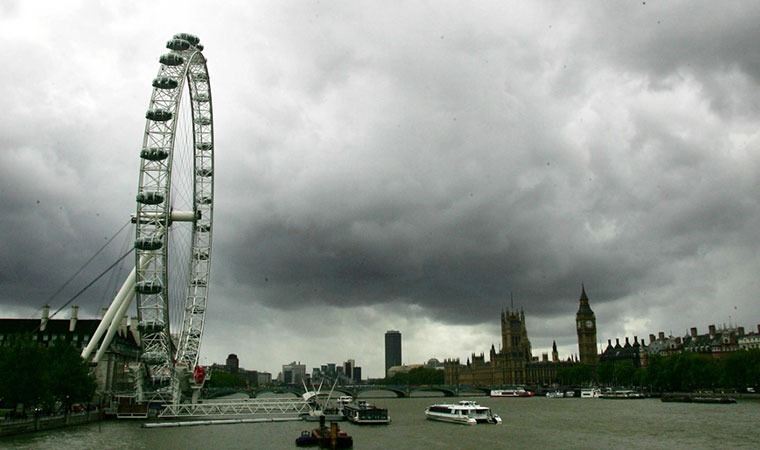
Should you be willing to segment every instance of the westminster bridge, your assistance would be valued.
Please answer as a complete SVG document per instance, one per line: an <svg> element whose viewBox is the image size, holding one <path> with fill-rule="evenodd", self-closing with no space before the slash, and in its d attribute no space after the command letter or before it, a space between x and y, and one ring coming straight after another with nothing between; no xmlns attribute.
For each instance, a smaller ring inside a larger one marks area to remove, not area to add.
<svg viewBox="0 0 760 450"><path fill-rule="evenodd" d="M378 391L386 391L394 393L399 398L409 397L414 393L434 392L442 393L444 397L454 397L464 394L490 394L491 387L463 385L393 385L362 384L356 385L335 386L332 390L337 395L349 395L357 399L364 393ZM241 388L205 388L202 397L209 399L240 393L245 394L252 398L256 398L264 394L292 394L299 397L305 393L305 388L296 386L265 386L261 387Z"/></svg>

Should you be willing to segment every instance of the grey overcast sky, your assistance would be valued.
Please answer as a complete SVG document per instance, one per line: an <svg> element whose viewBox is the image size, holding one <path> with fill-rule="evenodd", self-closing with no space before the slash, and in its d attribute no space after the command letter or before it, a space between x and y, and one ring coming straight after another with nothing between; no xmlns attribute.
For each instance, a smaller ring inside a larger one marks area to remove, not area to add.
<svg viewBox="0 0 760 450"><path fill-rule="evenodd" d="M499 345L499 314L513 292L515 306L524 309L535 356L548 349L555 338L563 358L578 351L573 321L582 282L596 311L600 341L661 331L681 335L690 327L738 323L754 330L760 320L760 184L760 3L751 1L413 2L328 1L126 2L0 0L0 106L0 227L0 316L35 317L50 297L133 213L146 106L166 41L177 31L199 35L209 62L215 115L216 203L212 279L202 361L222 362L228 353L237 353L244 368L276 372L293 359L311 367L352 358L373 378L383 373L383 333L390 328L402 331L404 363L467 356ZM95 318L128 268L121 268L78 299L81 316ZM116 258L128 240L122 237L50 303L57 308Z"/></svg>

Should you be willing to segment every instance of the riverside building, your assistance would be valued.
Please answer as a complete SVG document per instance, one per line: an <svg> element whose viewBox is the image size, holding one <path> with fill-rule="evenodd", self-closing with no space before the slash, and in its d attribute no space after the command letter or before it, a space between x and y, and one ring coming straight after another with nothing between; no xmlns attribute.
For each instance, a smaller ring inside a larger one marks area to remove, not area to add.
<svg viewBox="0 0 760 450"><path fill-rule="evenodd" d="M524 311L508 310L501 313L501 347L499 351L492 345L487 362L484 354L477 355L473 353L465 364L461 364L459 359L445 359L444 364L444 382L449 385L464 384L479 386L489 386L523 384L536 385L548 385L556 382L558 369L577 363L573 360L560 361L554 343L551 361L546 354L541 360L532 355L531 345L528 335ZM578 335L579 352L582 362L593 364L598 361L596 350L596 318L589 305L589 301L583 285L576 320Z"/></svg>

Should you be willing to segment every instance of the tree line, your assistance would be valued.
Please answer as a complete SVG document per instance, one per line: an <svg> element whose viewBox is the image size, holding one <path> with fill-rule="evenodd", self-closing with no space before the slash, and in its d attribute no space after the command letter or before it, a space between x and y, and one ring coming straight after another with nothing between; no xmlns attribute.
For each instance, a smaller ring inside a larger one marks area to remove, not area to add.
<svg viewBox="0 0 760 450"><path fill-rule="evenodd" d="M382 384L391 385L440 385L444 383L444 374L442 370L423 367L412 368L409 372L403 373L399 372L390 377L386 377L382 382Z"/></svg>
<svg viewBox="0 0 760 450"><path fill-rule="evenodd" d="M755 349L733 352L721 358L714 358L708 355L685 352L670 356L649 355L647 367L635 367L632 361L628 360L603 362L595 366L582 364L560 369L558 373L558 382L563 385L584 385L597 384L615 386L638 386L661 392L687 392L702 389L728 389L743 390L747 388L760 386L760 350Z"/></svg>
<svg viewBox="0 0 760 450"><path fill-rule="evenodd" d="M87 364L81 357L78 349L62 342L48 347L40 346L29 337L14 339L9 345L0 347L0 403L2 407L14 411L18 408L22 415L31 410L42 410L48 412L67 411L73 403L87 403L91 401L95 392L96 384Z"/></svg>

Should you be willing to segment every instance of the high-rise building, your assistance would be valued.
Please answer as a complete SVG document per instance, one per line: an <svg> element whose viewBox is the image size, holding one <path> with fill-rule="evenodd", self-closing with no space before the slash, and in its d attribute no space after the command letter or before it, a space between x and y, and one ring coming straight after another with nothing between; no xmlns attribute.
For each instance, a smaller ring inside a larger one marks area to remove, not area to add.
<svg viewBox="0 0 760 450"><path fill-rule="evenodd" d="M236 354L229 354L227 358L225 363L226 369L229 373L237 373L239 369L239 360Z"/></svg>
<svg viewBox="0 0 760 450"><path fill-rule="evenodd" d="M581 296L579 300L579 308L576 315L576 321L580 362L586 364L596 364L598 361L597 344L596 321L595 315L589 305L589 301L585 290L585 286L582 285L582 289Z"/></svg>
<svg viewBox="0 0 760 450"><path fill-rule="evenodd" d="M390 367L402 365L402 363L401 332L394 330L390 330L385 333L385 369L386 375Z"/></svg>
<svg viewBox="0 0 760 450"><path fill-rule="evenodd" d="M352 380L353 380L353 370L355 366L355 361L354 359L350 359L344 362L344 374L347 379Z"/></svg>
<svg viewBox="0 0 760 450"><path fill-rule="evenodd" d="M306 365L294 361L289 364L282 366L282 378L283 379L279 380L285 384L292 384L299 385L306 380Z"/></svg>

